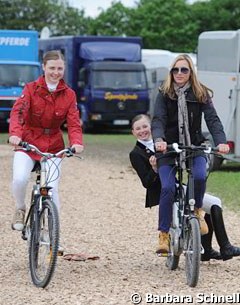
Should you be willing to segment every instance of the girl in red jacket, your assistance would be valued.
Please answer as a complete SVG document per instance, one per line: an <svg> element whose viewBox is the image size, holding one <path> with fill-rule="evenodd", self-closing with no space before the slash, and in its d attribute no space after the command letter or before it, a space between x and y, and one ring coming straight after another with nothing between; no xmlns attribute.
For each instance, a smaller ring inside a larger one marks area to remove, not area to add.
<svg viewBox="0 0 240 305"><path fill-rule="evenodd" d="M76 153L80 153L83 151L82 138L82 130L80 124L79 112L77 107L76 96L73 90L64 82L63 78L65 67L64 58L60 51L54 50L46 53L43 58L43 63L42 67L45 75L39 77L36 81L28 83L23 90L21 97L17 99L11 111L9 131L9 143L16 147L21 141L25 141L38 147L41 151L46 152L55 153L64 148L63 136L60 128L66 119L68 130L68 134L70 146L75 149ZM16 208L12 225L12 229L22 231L26 208L25 203L25 196L27 184L32 170L36 161L40 159L40 156L33 152L16 151L14 155L13 166L13 183L12 181L13 194L16 204ZM59 210L58 186L59 178L59 174L54 166L49 166L49 175L54 178L50 184L53 189L53 199ZM56 158L55 162L59 167L61 158Z"/></svg>

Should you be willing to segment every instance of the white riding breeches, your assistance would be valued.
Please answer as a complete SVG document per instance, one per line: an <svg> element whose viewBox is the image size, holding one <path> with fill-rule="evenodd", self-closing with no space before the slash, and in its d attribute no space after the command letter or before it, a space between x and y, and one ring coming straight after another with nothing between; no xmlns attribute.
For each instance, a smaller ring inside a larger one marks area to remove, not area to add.
<svg viewBox="0 0 240 305"><path fill-rule="evenodd" d="M211 195L207 193L205 193L203 199L203 203L202 208L207 214L211 214L211 207L214 205L216 205L220 207L220 208L222 207L221 200L221 199L215 196ZM183 187L184 189L185 194L187 188L185 184Z"/></svg>
<svg viewBox="0 0 240 305"><path fill-rule="evenodd" d="M33 168L36 161L32 159L29 155L21 151L14 152L13 167L13 177L12 186L13 196L15 200L16 205L16 209L26 210L26 205L25 200L27 185L31 176L31 172ZM48 160L46 166L47 172L47 176L49 184L52 188L53 200L57 207L59 212L60 208L60 205L58 193L58 187L61 170L61 164L62 158L53 158Z"/></svg>
<svg viewBox="0 0 240 305"><path fill-rule="evenodd" d="M203 203L202 208L207 214L211 214L211 207L214 205L216 205L220 207L220 208L222 207L221 200L221 199L215 196L211 195L207 193L205 193L203 199Z"/></svg>

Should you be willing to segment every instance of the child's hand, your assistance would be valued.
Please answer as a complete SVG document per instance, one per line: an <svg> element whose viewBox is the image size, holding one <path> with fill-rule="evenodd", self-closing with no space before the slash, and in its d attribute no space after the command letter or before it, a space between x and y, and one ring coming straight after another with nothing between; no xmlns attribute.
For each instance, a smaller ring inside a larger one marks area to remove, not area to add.
<svg viewBox="0 0 240 305"><path fill-rule="evenodd" d="M155 147L156 151L159 151L164 153L165 151L166 153L167 147L167 142L163 141L158 141L156 142L155 143Z"/></svg>
<svg viewBox="0 0 240 305"><path fill-rule="evenodd" d="M157 164L157 160L155 156L153 155L149 158L149 162L155 172L158 173Z"/></svg>

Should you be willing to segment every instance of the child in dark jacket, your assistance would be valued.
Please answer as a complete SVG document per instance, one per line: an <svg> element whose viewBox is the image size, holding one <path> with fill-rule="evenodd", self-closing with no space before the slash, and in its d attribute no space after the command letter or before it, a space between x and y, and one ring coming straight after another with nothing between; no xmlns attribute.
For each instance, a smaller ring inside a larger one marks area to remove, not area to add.
<svg viewBox="0 0 240 305"><path fill-rule="evenodd" d="M129 155L131 164L136 171L143 185L146 189L146 196L145 207L151 207L159 205L159 201L161 189L161 185L157 169L157 164L155 156L155 151L151 133L151 127L150 118L146 115L137 115L132 121L132 134L136 137L137 141L135 146ZM211 259L221 260L220 259L226 260L230 259L234 256L240 256L240 248L234 246L230 243L226 232L222 214L221 201L219 198L205 193L203 200L203 210L206 212L204 217L208 227L208 232L206 235L202 235L201 239L204 252L201 256L201 261L208 261ZM212 248L212 243L213 229L215 232L216 238L220 248L220 252L216 251Z"/></svg>

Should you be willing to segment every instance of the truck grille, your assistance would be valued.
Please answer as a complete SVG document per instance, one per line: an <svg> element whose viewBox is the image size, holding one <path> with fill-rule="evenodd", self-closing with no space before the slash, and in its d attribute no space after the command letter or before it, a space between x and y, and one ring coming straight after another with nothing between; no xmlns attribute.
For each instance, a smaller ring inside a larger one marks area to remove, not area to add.
<svg viewBox="0 0 240 305"><path fill-rule="evenodd" d="M92 106L92 112L97 112L104 113L108 112L113 113L122 113L141 112L146 112L148 109L148 103L145 101L138 102L134 101L118 102L110 102L96 101Z"/></svg>

